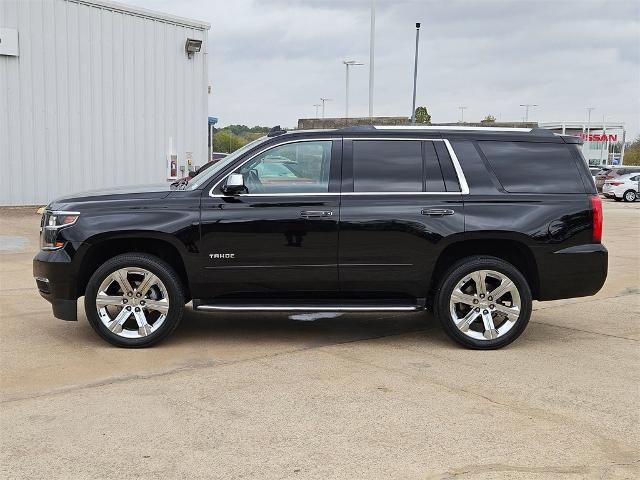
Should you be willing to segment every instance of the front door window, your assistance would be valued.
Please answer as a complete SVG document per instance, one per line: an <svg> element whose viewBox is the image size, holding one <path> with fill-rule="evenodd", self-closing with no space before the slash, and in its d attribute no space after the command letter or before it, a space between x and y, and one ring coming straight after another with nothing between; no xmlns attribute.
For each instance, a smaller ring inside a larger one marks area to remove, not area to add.
<svg viewBox="0 0 640 480"><path fill-rule="evenodd" d="M328 193L332 143L329 139L322 141L310 141L291 143L280 145L261 153L237 169L234 173L239 173L243 175L248 194L301 193Z"/></svg>

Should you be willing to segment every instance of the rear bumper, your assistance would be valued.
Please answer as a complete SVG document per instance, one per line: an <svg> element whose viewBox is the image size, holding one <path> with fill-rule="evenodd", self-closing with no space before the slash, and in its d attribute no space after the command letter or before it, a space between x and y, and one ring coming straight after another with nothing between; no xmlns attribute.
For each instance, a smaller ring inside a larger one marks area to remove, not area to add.
<svg viewBox="0 0 640 480"><path fill-rule="evenodd" d="M52 304L54 316L59 319L73 321L77 320L77 311L76 278L72 269L71 258L63 249L55 251L40 251L33 260L33 273L40 295Z"/></svg>
<svg viewBox="0 0 640 480"><path fill-rule="evenodd" d="M538 267L540 281L539 300L553 300L594 295L600 290L606 281L608 269L608 252L605 246L601 244L584 244L544 254L540 258Z"/></svg>

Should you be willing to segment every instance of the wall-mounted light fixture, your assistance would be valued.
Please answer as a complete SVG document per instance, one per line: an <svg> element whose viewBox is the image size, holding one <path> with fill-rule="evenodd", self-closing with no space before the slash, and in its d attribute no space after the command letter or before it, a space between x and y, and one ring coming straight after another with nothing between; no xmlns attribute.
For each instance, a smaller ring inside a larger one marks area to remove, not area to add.
<svg viewBox="0 0 640 480"><path fill-rule="evenodd" d="M185 50L187 54L188 58L192 58L193 54L195 53L199 53L201 49L202 44L202 40L187 38L185 45Z"/></svg>

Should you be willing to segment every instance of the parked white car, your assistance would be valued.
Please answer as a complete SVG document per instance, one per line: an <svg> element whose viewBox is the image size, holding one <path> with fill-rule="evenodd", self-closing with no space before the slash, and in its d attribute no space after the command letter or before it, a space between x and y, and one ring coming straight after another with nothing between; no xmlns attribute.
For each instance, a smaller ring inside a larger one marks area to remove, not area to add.
<svg viewBox="0 0 640 480"><path fill-rule="evenodd" d="M635 172L616 177L605 181L602 191L606 198L612 198L618 201L625 200L623 201L631 202L635 201L639 196L640 184L640 173Z"/></svg>

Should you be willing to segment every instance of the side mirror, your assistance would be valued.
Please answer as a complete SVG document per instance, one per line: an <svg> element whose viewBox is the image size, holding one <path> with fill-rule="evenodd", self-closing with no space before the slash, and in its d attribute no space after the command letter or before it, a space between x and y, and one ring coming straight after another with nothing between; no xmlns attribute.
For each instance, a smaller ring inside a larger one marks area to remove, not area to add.
<svg viewBox="0 0 640 480"><path fill-rule="evenodd" d="M242 174L233 173L229 175L222 188L223 193L227 195L236 195L244 192L247 190L244 182L244 178Z"/></svg>

